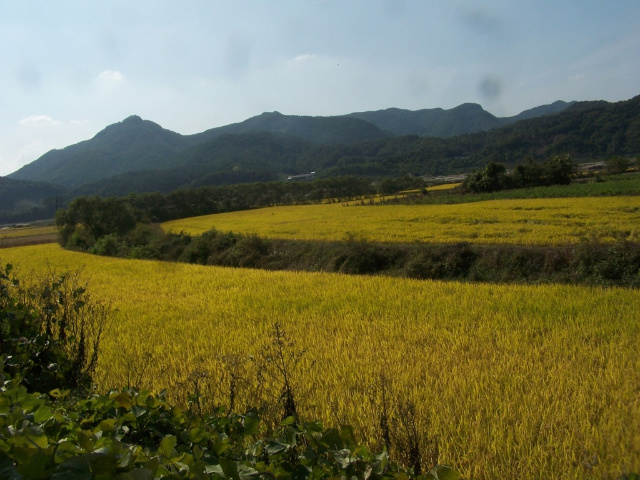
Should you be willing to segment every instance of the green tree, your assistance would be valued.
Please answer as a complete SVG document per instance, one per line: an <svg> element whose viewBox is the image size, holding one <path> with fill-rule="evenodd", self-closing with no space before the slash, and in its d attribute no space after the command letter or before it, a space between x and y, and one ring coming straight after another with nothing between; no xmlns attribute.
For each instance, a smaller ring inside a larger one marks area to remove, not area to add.
<svg viewBox="0 0 640 480"><path fill-rule="evenodd" d="M629 168L630 164L630 160L627 158L619 156L611 156L606 161L606 169L607 173L614 174L618 174L623 173Z"/></svg>
<svg viewBox="0 0 640 480"><path fill-rule="evenodd" d="M467 177L463 183L463 188L473 192L491 192L498 191L505 188L509 185L509 180L506 174L506 167L502 164L494 162L489 162L483 170L477 170L473 172Z"/></svg>
<svg viewBox="0 0 640 480"><path fill-rule="evenodd" d="M129 203L120 198L108 198L104 199L97 197L79 197L73 200L65 210L59 210L56 214L56 224L59 230L63 245L68 245L73 235L85 233L90 247L102 236L110 234L122 235L134 229L137 222L137 217L136 213Z"/></svg>

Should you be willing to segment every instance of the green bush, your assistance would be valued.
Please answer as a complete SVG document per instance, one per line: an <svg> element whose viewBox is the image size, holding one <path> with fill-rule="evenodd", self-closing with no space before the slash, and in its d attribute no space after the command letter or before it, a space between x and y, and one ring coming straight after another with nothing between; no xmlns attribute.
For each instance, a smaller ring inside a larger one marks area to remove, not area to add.
<svg viewBox="0 0 640 480"><path fill-rule="evenodd" d="M11 265L0 268L0 350L3 373L32 388L47 392L54 389L87 389L91 387L91 375L96 365L101 335L108 317L106 308L92 301L78 271L59 274L49 272L33 279L29 284L24 284L15 276Z"/></svg>
<svg viewBox="0 0 640 480"><path fill-rule="evenodd" d="M418 478L426 480L456 480L459 475L448 466L436 466L420 477L388 460L386 452L375 453L357 442L350 427L325 429L320 422L294 422L292 417L286 418L270 437L260 435L262 427L258 412L250 410L243 414L227 414L221 408L208 415L197 415L171 405L162 394L154 395L147 391L117 390L76 400L59 399L53 402L12 382L0 387L0 477L8 479L64 479L75 480L96 478L139 479L220 479L247 480L264 478L279 479L366 478L373 480Z"/></svg>
<svg viewBox="0 0 640 480"><path fill-rule="evenodd" d="M98 239L94 245L89 249L89 253L106 256L119 256L126 250L126 246L122 240L116 234L109 234Z"/></svg>

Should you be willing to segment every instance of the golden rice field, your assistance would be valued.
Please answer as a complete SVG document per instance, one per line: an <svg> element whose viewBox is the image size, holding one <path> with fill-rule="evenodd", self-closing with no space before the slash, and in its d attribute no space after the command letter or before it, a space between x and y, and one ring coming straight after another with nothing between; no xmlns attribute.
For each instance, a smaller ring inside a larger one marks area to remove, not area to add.
<svg viewBox="0 0 640 480"><path fill-rule="evenodd" d="M2 263L18 263L22 271L50 266L57 269L83 267L92 293L117 309L105 335L97 378L101 389L124 384L141 372L143 384L158 390L166 387L175 398L184 398L187 376L197 368L209 372L210 386L222 385L222 355L245 359L267 341L271 325L278 321L306 353L298 369L294 369L296 393L304 414L332 423L338 420L350 422L365 439L373 439L377 417L368 392L382 373L390 379L397 397L414 401L421 415L421 434L439 438L440 460L456 467L466 479L608 479L640 468L640 297L634 290L548 285L540 286L468 284L320 273L271 272L99 257L61 250L56 244L1 250ZM370 209L338 207L335 211L366 212ZM224 389L212 388L217 400L225 399ZM139 367L150 354L153 359L144 373Z"/></svg>
<svg viewBox="0 0 640 480"><path fill-rule="evenodd" d="M241 233L254 233L261 237L320 240L341 240L353 238L376 242L411 242L446 243L459 242L551 245L576 242L583 238L596 238L602 241L613 241L619 237L640 240L640 196L555 198L537 199L497 200L451 205L415 205L347 206L337 203L331 204L275 207L219 214L176 220L162 224L165 230L198 234L213 228Z"/></svg>
<svg viewBox="0 0 640 480"><path fill-rule="evenodd" d="M431 186L427 188L427 191L433 191L450 190L462 184L459 182L457 183L453 183L443 184Z"/></svg>

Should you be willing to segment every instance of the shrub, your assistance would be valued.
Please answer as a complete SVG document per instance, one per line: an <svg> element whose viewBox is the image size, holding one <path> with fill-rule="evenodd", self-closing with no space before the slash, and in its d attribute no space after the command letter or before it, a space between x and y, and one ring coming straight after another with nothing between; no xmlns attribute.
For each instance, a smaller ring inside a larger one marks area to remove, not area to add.
<svg viewBox="0 0 640 480"><path fill-rule="evenodd" d="M81 279L79 271L60 273L49 272L33 279L29 284L25 284L15 276L11 264L0 268L0 350L3 373L16 378L30 388L46 392L55 389L88 389L91 385L91 375L96 365L101 335L108 317L107 309L91 300Z"/></svg>
<svg viewBox="0 0 640 480"><path fill-rule="evenodd" d="M96 241L96 242L89 250L90 253L99 255L108 256L118 256L122 254L126 249L126 245L120 239L117 235L111 234L102 237Z"/></svg>

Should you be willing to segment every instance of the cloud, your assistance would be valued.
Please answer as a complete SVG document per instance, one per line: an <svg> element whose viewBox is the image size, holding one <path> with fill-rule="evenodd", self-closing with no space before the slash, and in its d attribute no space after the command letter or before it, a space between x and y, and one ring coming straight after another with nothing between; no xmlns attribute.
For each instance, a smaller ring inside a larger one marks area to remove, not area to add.
<svg viewBox="0 0 640 480"><path fill-rule="evenodd" d="M296 62L301 62L317 58L317 55L313 54L302 54L297 56L292 60Z"/></svg>
<svg viewBox="0 0 640 480"><path fill-rule="evenodd" d="M60 124L59 120L55 120L47 115L34 115L25 118L17 122L21 125L29 127L54 126Z"/></svg>
<svg viewBox="0 0 640 480"><path fill-rule="evenodd" d="M97 79L100 83L111 84L117 84L123 82L125 77L121 72L113 70L104 70L98 75Z"/></svg>

